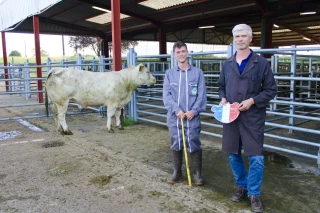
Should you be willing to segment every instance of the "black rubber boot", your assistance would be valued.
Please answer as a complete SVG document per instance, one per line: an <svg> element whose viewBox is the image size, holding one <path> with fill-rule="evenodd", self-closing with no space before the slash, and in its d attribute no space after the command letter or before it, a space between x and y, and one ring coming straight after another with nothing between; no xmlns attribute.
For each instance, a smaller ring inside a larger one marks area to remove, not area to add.
<svg viewBox="0 0 320 213"><path fill-rule="evenodd" d="M195 183L195 185L199 186L204 184L204 182L203 178L201 174L202 160L202 150L201 150L190 154L193 166L194 173L193 175Z"/></svg>
<svg viewBox="0 0 320 213"><path fill-rule="evenodd" d="M182 177L182 173L181 169L182 165L182 150L180 151L174 151L173 149L173 160L174 170L172 175L168 180L167 182L171 184L174 184L178 182Z"/></svg>

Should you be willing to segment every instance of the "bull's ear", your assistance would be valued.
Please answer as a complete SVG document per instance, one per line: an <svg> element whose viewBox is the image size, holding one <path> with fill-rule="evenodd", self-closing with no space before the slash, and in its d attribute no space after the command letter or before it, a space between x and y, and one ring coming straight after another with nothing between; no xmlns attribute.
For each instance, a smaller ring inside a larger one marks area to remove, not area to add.
<svg viewBox="0 0 320 213"><path fill-rule="evenodd" d="M145 67L144 66L141 62L138 66L139 71L143 71L141 70Z"/></svg>

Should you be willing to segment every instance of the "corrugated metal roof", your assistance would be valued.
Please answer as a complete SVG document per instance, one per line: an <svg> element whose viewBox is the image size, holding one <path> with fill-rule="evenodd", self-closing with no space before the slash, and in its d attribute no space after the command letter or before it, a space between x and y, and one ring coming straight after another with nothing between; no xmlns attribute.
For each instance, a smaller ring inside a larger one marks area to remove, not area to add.
<svg viewBox="0 0 320 213"><path fill-rule="evenodd" d="M99 15L85 20L91 22L92 22L96 23L101 24L111 23L112 19L111 13L106 13ZM120 19L122 19L130 17L130 16L125 15L121 14L120 15Z"/></svg>
<svg viewBox="0 0 320 213"><path fill-rule="evenodd" d="M278 24L278 28L273 27L272 42L272 47L288 45L320 44L320 24L319 20L320 8L319 0L269 0L263 1L241 0L197 0L193 1L187 0L180 1L176 0L120 0L120 11L126 18L121 19L121 33L123 39L155 41L159 40L159 29L165 30L167 41L173 42L179 40L191 43L222 44L229 44L233 41L231 31L234 25L241 23L246 23L250 25L255 33L253 37L253 44L259 46L261 38L261 33L262 19L267 18L271 24ZM62 0L52 6L38 15L40 20L40 33L72 35L97 36L104 38L111 38L112 32L112 27L109 15L102 11L91 8L94 6L109 10L111 10L111 1L99 0ZM29 17L17 26L16 25L20 20L12 22L6 25L6 28L17 27L12 30L15 32L33 32L32 21L32 17ZM21 8L18 3L15 9L8 10L14 17ZM314 10L317 14L300 16L300 12L305 12ZM4 2L28 1L39 2L35 0L5 0ZM200 26L207 26L212 24L215 28L203 29L199 29ZM3 22L3 15L0 11L0 23ZM309 41L303 39L304 36L312 40ZM94 17L98 17L99 21L91 21L97 19ZM152 3L156 5L145 6Z"/></svg>
<svg viewBox="0 0 320 213"><path fill-rule="evenodd" d="M196 0L164 0L158 1L160 0L149 0L138 3L139 4L153 9L160 10L158 9L168 8L174 6L181 5L189 2L196 1Z"/></svg>
<svg viewBox="0 0 320 213"><path fill-rule="evenodd" d="M43 12L51 6L62 0L40 0L42 1L34 0L4 0L0 2L0 31L3 31L18 23L27 18L30 16L42 13Z"/></svg>

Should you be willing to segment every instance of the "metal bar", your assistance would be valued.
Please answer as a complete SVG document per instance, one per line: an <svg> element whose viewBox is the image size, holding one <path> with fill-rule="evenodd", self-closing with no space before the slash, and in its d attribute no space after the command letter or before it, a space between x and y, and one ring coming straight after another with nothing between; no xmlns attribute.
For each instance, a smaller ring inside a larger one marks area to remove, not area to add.
<svg viewBox="0 0 320 213"><path fill-rule="evenodd" d="M40 29L39 24L39 17L37 16L33 16L33 27L34 31L35 47L36 63L37 65L41 65L40 44L40 42L39 29ZM43 87L42 80L38 80L37 83L37 88L38 90L42 90ZM43 103L43 93L38 93L38 101L39 103ZM41 67L37 67L37 76L38 78L42 78L42 72L40 68Z"/></svg>

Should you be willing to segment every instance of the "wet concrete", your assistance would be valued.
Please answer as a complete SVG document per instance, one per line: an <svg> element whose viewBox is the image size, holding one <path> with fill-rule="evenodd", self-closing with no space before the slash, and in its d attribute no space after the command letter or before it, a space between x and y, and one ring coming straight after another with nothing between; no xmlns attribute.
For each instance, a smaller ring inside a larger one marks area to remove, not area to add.
<svg viewBox="0 0 320 213"><path fill-rule="evenodd" d="M261 199L262 199L265 211L264 212L315 212L320 212L320 176L310 171L303 171L294 167L292 160L280 154L266 151L264 154L265 158L265 169L264 178L261 191L262 191ZM223 202L230 207L231 211L237 212L241 210L250 210L249 205L249 200L238 203L234 203L228 199L236 189L233 177L228 160L227 155L219 150L209 149L205 150L204 169L204 175L206 179L207 186L220 195L221 202ZM246 164L248 167L248 162L247 158L244 158Z"/></svg>
<svg viewBox="0 0 320 213"><path fill-rule="evenodd" d="M0 132L0 141L2 140L6 140L12 138L14 138L21 135L22 133L18 131L14 130L12 131L10 131ZM18 119L17 122L24 126L25 126L30 130L34 132L44 132L46 131L40 128L35 125L34 125L27 121L22 119ZM4 125L3 123L2 125Z"/></svg>
<svg viewBox="0 0 320 213"><path fill-rule="evenodd" d="M21 124L27 127L31 130L35 132L43 132L46 131L34 125L27 121L22 119L18 119L17 121Z"/></svg>
<svg viewBox="0 0 320 213"><path fill-rule="evenodd" d="M20 133L22 132L16 131L7 131L3 132L0 132L0 141L3 140L5 140L16 137L22 134Z"/></svg>

